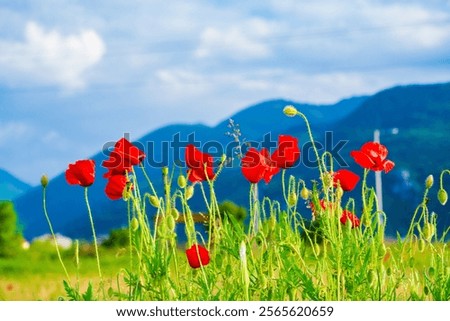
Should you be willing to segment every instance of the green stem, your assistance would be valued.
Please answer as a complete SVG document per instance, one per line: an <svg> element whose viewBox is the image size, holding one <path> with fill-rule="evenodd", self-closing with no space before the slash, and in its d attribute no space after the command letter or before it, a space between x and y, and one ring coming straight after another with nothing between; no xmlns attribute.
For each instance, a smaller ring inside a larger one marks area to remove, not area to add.
<svg viewBox="0 0 450 321"><path fill-rule="evenodd" d="M314 142L314 140L308 119L307 118L304 114L298 111L297 110L297 114L301 117L302 117L305 122L310 140L318 163L317 165L320 173L320 176L322 179L323 175L323 171L320 157L318 151Z"/></svg>
<svg viewBox="0 0 450 321"><path fill-rule="evenodd" d="M100 281L103 290L104 292L103 285L103 280L100 263L98 247L97 238L95 230L94 223L90 206L88 198L88 187L85 187L85 191L84 195L90 221L93 237L94 246L96 255L98 272L99 273Z"/></svg>
<svg viewBox="0 0 450 321"><path fill-rule="evenodd" d="M46 203L46 187L43 187L43 208L44 214L48 223L51 234L55 245L58 258L66 276L67 280L70 285L70 278L67 270L61 256L59 249L58 243L53 229L52 224L48 215Z"/></svg>

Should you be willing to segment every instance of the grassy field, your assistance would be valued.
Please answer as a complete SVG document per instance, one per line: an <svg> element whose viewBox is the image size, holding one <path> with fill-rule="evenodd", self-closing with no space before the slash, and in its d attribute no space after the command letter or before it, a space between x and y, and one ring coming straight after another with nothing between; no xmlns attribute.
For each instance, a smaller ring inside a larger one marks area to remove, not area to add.
<svg viewBox="0 0 450 321"><path fill-rule="evenodd" d="M5 300L9 301L14 300L56 300L67 297L63 286L63 282L66 278L62 268L54 250L50 244L40 244L37 246L33 246L27 251L23 251L13 258L0 259L0 300ZM99 282L99 278L97 273L96 258L90 254L81 256L78 270L73 249L62 252L64 262L71 277L71 283L75 284L79 282L81 291L85 291L90 281L94 284L94 288L98 288ZM105 287L109 288L113 283L117 284L117 277L120 271L120 267L126 265L128 258L123 255L123 251L119 250L102 249L101 253Z"/></svg>

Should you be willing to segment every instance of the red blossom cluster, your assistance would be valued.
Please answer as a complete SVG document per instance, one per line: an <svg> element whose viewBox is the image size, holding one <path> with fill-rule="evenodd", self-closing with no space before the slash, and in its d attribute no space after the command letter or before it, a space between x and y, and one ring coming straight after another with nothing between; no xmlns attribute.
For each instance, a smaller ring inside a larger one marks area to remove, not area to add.
<svg viewBox="0 0 450 321"><path fill-rule="evenodd" d="M299 159L300 151L297 138L287 135L279 135L277 149L270 155L268 150L263 148L259 151L255 148L250 148L241 161L241 170L243 175L250 183L256 184L263 179L267 185L280 170L293 167ZM105 192L110 199L115 200L122 198L125 189L129 183L127 174L133 171L133 166L140 165L146 156L144 152L124 138L121 138L115 145L107 160L103 161L102 166L108 170L104 176L108 181L106 185ZM387 158L388 151L386 147L376 142L366 142L360 150L352 151L350 155L354 158L355 162L365 169L388 172L393 169L395 164ZM188 169L188 180L193 183L211 180L215 178L213 166L213 159L208 153L203 153L190 143L186 148L185 158ZM95 160L88 160L79 160L68 166L65 175L68 184L89 187L95 182ZM359 181L360 177L348 169L341 169L331 174L335 188L340 187L344 191L352 191ZM189 265L195 269L208 264L210 259L208 250L200 245L195 244L185 251ZM348 210L343 210L339 221L344 225L350 222L352 228L360 227L360 221L356 215ZM322 210L333 207L333 203L328 203L324 200L319 200L319 204ZM314 216L318 214L312 202L311 207Z"/></svg>

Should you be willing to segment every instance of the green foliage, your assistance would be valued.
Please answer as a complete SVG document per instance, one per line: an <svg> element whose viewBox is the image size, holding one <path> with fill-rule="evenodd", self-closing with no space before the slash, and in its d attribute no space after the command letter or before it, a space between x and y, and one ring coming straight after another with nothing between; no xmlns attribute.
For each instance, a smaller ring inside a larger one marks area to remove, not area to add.
<svg viewBox="0 0 450 321"><path fill-rule="evenodd" d="M122 228L120 229L115 229L111 231L107 239L103 241L102 245L107 248L120 248L129 246L129 232L128 228Z"/></svg>
<svg viewBox="0 0 450 321"><path fill-rule="evenodd" d="M224 220L228 220L231 216L236 221L241 222L243 223L247 215L247 211L245 207L240 206L231 201L226 200L219 204L219 209L220 213Z"/></svg>
<svg viewBox="0 0 450 321"><path fill-rule="evenodd" d="M23 238L18 228L17 223L17 216L12 202L7 201L0 203L0 257L11 257L16 255L21 249L21 245Z"/></svg>

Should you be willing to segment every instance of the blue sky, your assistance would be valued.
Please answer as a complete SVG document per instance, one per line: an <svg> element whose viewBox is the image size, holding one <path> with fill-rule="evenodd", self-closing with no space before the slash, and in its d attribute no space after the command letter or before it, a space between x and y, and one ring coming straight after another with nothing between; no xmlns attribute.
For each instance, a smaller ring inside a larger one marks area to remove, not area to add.
<svg viewBox="0 0 450 321"><path fill-rule="evenodd" d="M197 123L214 124L244 107L267 99L284 98L301 102L330 103L349 96L374 93L381 89L400 84L445 82L450 80L450 0L410 1L397 0L385 1L278 0L258 1L139 1L0 0L0 166L27 182L36 184L43 172L53 176L64 170L68 163L95 154L107 141L116 140L125 132L135 139L160 126L171 123Z"/></svg>

